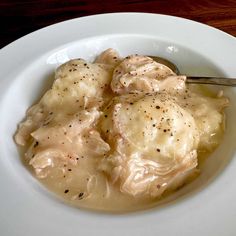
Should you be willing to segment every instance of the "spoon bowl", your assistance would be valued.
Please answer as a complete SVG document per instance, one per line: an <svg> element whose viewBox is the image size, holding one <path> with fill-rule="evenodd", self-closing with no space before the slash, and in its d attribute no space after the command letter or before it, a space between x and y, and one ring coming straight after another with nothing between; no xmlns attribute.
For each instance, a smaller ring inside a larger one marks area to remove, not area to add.
<svg viewBox="0 0 236 236"><path fill-rule="evenodd" d="M153 59L155 61L161 64L163 64L170 68L172 71L178 75L180 74L180 72L178 68L175 64L164 58L155 56L147 56Z"/></svg>
<svg viewBox="0 0 236 236"><path fill-rule="evenodd" d="M207 84L216 85L227 86L231 86L235 87L236 85L236 78L230 78L218 77L214 77L200 76L202 77L196 76L186 76L186 83L193 84ZM155 56L147 56L149 57L153 59L153 60L157 62L165 65L171 69L172 71L178 75L180 75L180 72L178 68L175 64L168 60L164 58Z"/></svg>

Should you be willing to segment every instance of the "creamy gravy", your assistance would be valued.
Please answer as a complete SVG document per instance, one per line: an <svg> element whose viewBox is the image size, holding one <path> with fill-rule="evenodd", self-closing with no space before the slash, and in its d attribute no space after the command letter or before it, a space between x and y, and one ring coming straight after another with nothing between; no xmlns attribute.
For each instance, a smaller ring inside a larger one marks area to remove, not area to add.
<svg viewBox="0 0 236 236"><path fill-rule="evenodd" d="M205 158L219 145L224 129L224 118L223 109L228 103L228 99L211 93L197 86L185 87L185 76L177 76L166 66L153 62L151 58L135 55L122 59L114 50L108 49L99 56L94 64L81 60L73 60L61 66L56 73L56 79L52 87L39 102L27 111L26 120L21 123L15 136L16 143L22 146L25 162L46 187L73 205L84 208L114 212L124 212L148 208L156 205L158 201L192 180L200 173Z"/></svg>

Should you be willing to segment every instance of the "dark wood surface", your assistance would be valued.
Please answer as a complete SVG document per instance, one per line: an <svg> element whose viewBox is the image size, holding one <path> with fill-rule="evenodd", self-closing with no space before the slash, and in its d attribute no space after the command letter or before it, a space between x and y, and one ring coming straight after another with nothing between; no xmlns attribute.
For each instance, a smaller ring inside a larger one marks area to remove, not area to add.
<svg viewBox="0 0 236 236"><path fill-rule="evenodd" d="M69 19L88 15L113 12L145 12L165 14L183 17L210 25L222 30L236 37L236 0L224 0L220 1L206 0L112 0L108 1L104 0L77 0L26 0L28 1L20 0L0 0L0 26L1 30L0 43L0 48L24 35L48 25Z"/></svg>

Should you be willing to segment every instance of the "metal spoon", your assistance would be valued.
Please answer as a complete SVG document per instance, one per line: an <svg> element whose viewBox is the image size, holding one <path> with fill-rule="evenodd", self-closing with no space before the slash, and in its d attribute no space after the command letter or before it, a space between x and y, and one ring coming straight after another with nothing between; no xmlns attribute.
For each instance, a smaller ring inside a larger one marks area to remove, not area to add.
<svg viewBox="0 0 236 236"><path fill-rule="evenodd" d="M235 79L231 78L217 77L195 76L187 76L186 82L192 84L210 84L214 85L231 86L236 86L236 77ZM168 67L178 75L180 75L180 72L176 65L168 60L167 59L155 56L148 56L151 58L155 61L162 64L166 65Z"/></svg>

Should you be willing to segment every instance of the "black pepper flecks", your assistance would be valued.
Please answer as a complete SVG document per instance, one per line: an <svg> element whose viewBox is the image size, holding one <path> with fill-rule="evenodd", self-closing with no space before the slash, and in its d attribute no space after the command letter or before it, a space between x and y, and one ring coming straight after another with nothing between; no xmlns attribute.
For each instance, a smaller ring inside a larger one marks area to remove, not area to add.
<svg viewBox="0 0 236 236"><path fill-rule="evenodd" d="M35 148L36 147L40 144L39 143L37 140L33 147Z"/></svg>
<svg viewBox="0 0 236 236"><path fill-rule="evenodd" d="M159 185L158 183L156 187L158 188L156 189L158 189L162 188L161 187L160 183Z"/></svg>
<svg viewBox="0 0 236 236"><path fill-rule="evenodd" d="M83 191L82 193L81 191L78 196L79 200L83 199L84 195Z"/></svg>

